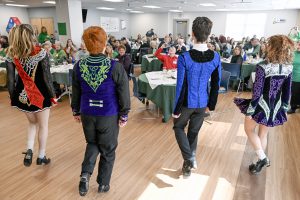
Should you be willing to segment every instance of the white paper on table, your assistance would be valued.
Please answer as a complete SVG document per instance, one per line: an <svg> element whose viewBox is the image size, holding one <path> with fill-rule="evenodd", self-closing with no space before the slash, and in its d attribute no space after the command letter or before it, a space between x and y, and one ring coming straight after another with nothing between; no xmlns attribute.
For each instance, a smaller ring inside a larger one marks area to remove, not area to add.
<svg viewBox="0 0 300 200"><path fill-rule="evenodd" d="M151 88L151 89L155 89L157 86L162 85L175 85L176 83L176 79L171 77L176 77L173 75L178 73L176 71L172 72L164 73L166 72L158 71L154 71L156 72L151 72L145 73L146 78L147 77L149 84Z"/></svg>

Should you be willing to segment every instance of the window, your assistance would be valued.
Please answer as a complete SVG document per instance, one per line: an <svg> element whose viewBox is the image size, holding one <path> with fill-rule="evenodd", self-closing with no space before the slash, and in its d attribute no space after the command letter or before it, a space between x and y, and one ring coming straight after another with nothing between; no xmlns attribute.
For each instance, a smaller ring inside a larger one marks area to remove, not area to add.
<svg viewBox="0 0 300 200"><path fill-rule="evenodd" d="M226 25L225 35L233 38L237 40L241 40L243 37L247 37L247 36L251 37L255 35L259 38L265 36L265 28L266 20L267 16L266 13L257 13L253 14L227 14Z"/></svg>

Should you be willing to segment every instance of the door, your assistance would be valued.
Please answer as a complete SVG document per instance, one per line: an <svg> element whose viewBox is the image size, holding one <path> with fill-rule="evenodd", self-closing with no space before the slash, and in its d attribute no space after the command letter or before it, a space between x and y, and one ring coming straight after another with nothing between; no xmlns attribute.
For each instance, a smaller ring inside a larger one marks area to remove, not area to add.
<svg viewBox="0 0 300 200"><path fill-rule="evenodd" d="M42 26L45 26L47 30L48 34L48 35L53 34L54 34L54 25L53 18L42 18L41 21Z"/></svg>
<svg viewBox="0 0 300 200"><path fill-rule="evenodd" d="M41 31L41 27L44 26L46 27L48 35L53 34L54 34L54 23L53 18L31 18L30 20L31 24L33 27L36 32L37 30L37 36Z"/></svg>
<svg viewBox="0 0 300 200"><path fill-rule="evenodd" d="M188 29L188 21L186 20L174 20L174 35L175 37L179 35L182 36L186 41Z"/></svg>
<svg viewBox="0 0 300 200"><path fill-rule="evenodd" d="M36 35L38 35L40 33L42 25L41 20L40 18L32 18L31 17L30 22L33 28Z"/></svg>

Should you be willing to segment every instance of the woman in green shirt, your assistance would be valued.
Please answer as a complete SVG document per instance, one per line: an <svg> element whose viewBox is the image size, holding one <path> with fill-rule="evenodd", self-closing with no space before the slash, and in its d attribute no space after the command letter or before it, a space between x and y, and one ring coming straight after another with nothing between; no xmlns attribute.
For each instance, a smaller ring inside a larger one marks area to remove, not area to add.
<svg viewBox="0 0 300 200"><path fill-rule="evenodd" d="M295 113L296 109L299 108L300 104L300 42L299 40L296 44L296 50L294 54L293 68L292 85L292 89L291 87L292 92L291 101L291 109L286 113L290 114Z"/></svg>
<svg viewBox="0 0 300 200"><path fill-rule="evenodd" d="M38 42L41 44L45 43L46 40L50 40L50 38L47 32L47 31L46 27L42 26L41 31L41 32L38 37Z"/></svg>

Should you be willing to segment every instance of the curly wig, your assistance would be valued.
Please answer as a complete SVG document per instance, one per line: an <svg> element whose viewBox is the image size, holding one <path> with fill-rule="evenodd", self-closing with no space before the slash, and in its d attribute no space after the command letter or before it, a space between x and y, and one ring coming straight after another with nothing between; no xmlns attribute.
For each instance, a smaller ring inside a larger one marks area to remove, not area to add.
<svg viewBox="0 0 300 200"><path fill-rule="evenodd" d="M287 64L291 64L293 60L293 52L295 47L293 42L291 39L284 35L275 35L268 38L267 47L267 54L266 58L268 62L272 63Z"/></svg>
<svg viewBox="0 0 300 200"><path fill-rule="evenodd" d="M107 35L105 31L101 27L97 26L91 26L84 31L82 38L86 46L86 47L90 54L98 54L103 53L104 48L105 50L107 39Z"/></svg>

